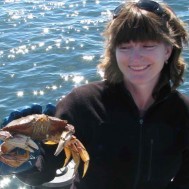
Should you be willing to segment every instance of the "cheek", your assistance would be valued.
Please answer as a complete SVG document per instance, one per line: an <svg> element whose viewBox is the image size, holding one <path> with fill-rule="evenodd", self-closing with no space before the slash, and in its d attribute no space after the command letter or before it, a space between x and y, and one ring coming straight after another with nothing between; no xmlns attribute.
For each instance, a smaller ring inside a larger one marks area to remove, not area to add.
<svg viewBox="0 0 189 189"><path fill-rule="evenodd" d="M116 58L117 64L120 70L120 65L122 61L122 57L119 52L116 51Z"/></svg>
<svg viewBox="0 0 189 189"><path fill-rule="evenodd" d="M117 52L116 53L116 57L117 63L119 67L123 65L126 65L128 61L128 56L123 53L120 53L119 51Z"/></svg>
<svg viewBox="0 0 189 189"><path fill-rule="evenodd" d="M124 59L124 58L121 57L117 57L117 65L120 71L123 73L125 72L127 65Z"/></svg>
<svg viewBox="0 0 189 189"><path fill-rule="evenodd" d="M116 50L115 54L117 63L119 63L121 58L119 51Z"/></svg>
<svg viewBox="0 0 189 189"><path fill-rule="evenodd" d="M165 58L164 60L163 56L158 55L155 57L160 57L156 59L156 64L159 68L163 68L165 63Z"/></svg>

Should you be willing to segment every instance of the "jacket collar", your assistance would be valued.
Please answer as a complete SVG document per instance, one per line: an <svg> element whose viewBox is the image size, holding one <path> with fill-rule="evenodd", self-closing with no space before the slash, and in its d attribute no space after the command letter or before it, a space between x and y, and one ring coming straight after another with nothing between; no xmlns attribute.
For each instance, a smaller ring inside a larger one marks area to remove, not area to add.
<svg viewBox="0 0 189 189"><path fill-rule="evenodd" d="M156 95L155 100L156 101L160 101L167 97L168 95L172 93L172 92L171 88L170 83L166 83L165 85L161 87L161 88ZM114 84L110 84L112 89L112 86L116 92L118 92L129 95L130 97L131 95L128 89L125 87L124 82L119 82L121 83Z"/></svg>

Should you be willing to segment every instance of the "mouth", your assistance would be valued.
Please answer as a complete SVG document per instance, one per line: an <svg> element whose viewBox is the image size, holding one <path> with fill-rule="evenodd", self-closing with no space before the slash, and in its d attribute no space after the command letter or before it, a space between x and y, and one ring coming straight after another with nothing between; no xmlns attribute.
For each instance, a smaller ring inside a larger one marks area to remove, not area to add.
<svg viewBox="0 0 189 189"><path fill-rule="evenodd" d="M150 65L145 65L147 66L129 66L130 69L134 71L143 71L150 67Z"/></svg>

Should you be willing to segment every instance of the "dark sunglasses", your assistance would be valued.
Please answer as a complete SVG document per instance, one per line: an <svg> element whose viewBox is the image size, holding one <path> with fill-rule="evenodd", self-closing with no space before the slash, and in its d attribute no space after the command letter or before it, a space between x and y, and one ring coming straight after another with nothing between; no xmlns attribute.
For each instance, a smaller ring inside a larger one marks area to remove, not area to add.
<svg viewBox="0 0 189 189"><path fill-rule="evenodd" d="M145 0L141 0L137 2L136 5L138 8L143 9L147 11L152 12L157 15L161 17L165 17L166 18L167 16L164 10L159 3L155 2L156 1ZM120 4L118 7L117 6L113 12L113 19L117 18L124 7L126 5L124 3Z"/></svg>

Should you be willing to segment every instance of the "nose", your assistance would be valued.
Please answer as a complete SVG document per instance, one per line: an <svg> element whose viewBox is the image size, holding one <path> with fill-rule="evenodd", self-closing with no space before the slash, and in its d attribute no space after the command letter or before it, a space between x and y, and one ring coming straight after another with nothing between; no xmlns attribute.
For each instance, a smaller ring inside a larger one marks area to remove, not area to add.
<svg viewBox="0 0 189 189"><path fill-rule="evenodd" d="M142 54L141 49L138 47L134 47L131 52L130 55L130 60L133 62L137 62L141 60Z"/></svg>

